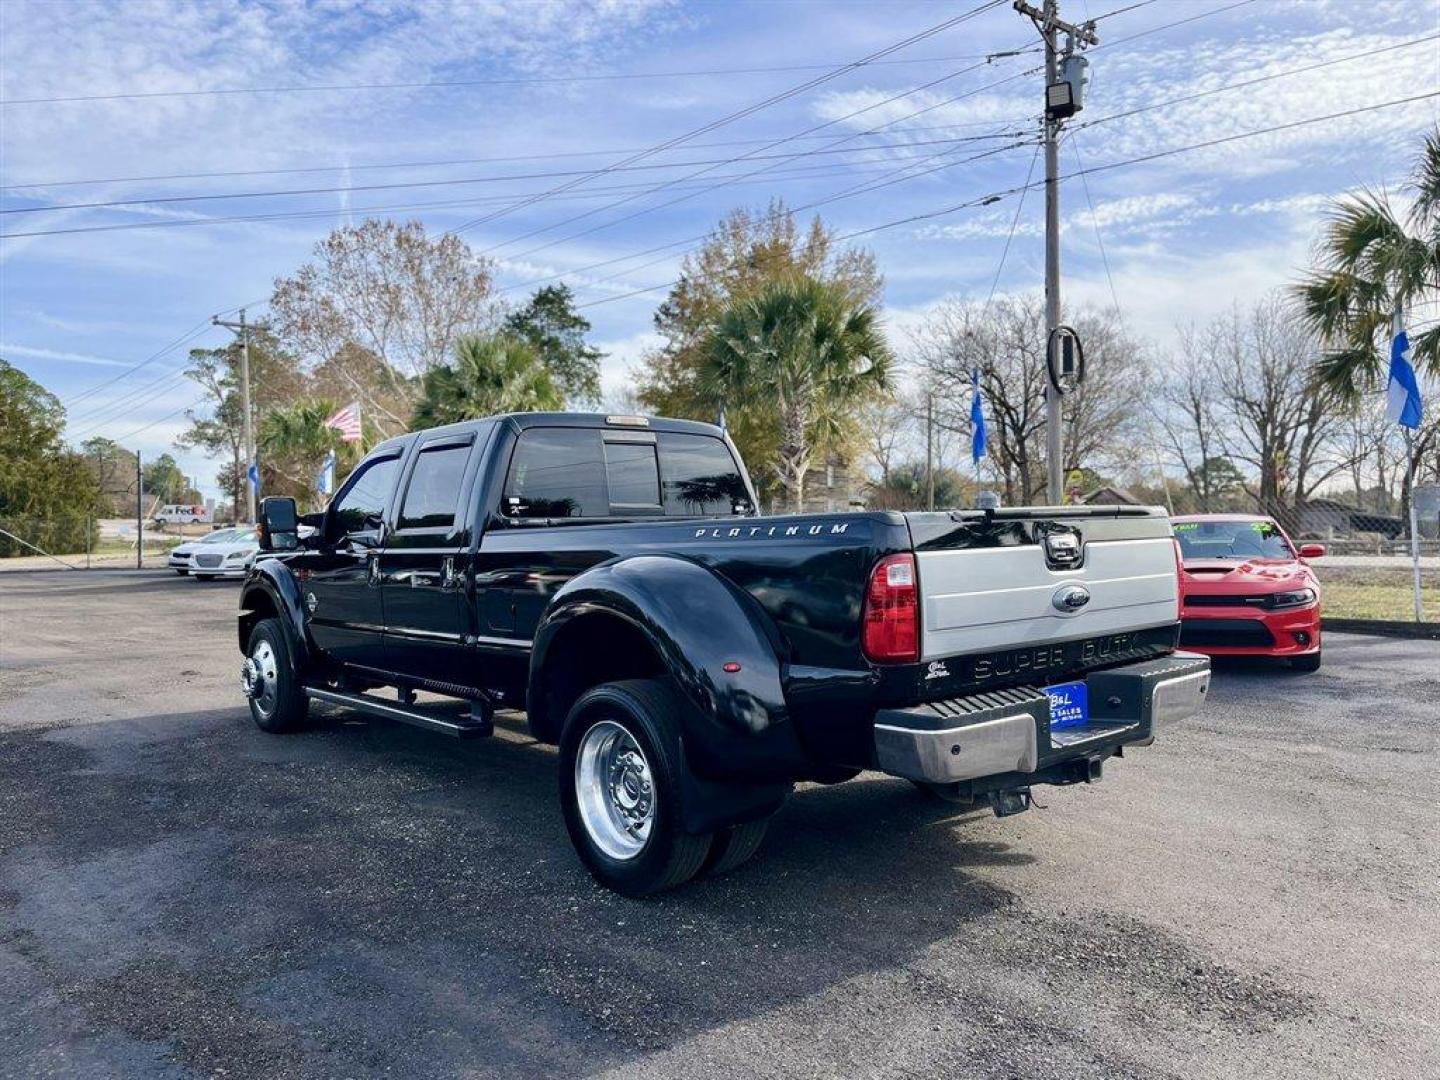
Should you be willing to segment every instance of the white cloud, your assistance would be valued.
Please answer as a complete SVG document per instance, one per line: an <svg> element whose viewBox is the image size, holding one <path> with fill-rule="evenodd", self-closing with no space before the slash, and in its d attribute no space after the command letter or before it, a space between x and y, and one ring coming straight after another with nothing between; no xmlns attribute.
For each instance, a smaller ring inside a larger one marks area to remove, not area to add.
<svg viewBox="0 0 1440 1080"><path fill-rule="evenodd" d="M0 354L9 354L28 357L35 359L98 366L130 367L133 363L81 353L56 350L47 348L22 345L8 342L0 342Z"/></svg>
<svg viewBox="0 0 1440 1080"><path fill-rule="evenodd" d="M596 347L606 354L602 361L601 378L603 396L609 399L632 384L632 376L644 354L663 345L665 340L657 333L647 330L619 339L597 342Z"/></svg>

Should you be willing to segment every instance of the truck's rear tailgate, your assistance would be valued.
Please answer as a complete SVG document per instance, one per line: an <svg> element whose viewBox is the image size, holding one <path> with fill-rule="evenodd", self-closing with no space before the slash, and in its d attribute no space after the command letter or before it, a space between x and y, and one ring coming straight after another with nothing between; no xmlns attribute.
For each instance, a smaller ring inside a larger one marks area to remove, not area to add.
<svg viewBox="0 0 1440 1080"><path fill-rule="evenodd" d="M922 608L922 660L929 661L960 655L1131 631L1175 623L1178 618L1176 561L1168 518L1156 508L1061 508L1039 507L985 513L968 511L907 515L915 547Z"/></svg>

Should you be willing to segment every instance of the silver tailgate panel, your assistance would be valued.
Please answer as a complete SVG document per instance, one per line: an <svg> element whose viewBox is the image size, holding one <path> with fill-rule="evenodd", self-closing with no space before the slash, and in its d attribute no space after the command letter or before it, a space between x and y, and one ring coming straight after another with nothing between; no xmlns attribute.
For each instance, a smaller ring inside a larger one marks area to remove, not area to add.
<svg viewBox="0 0 1440 1080"><path fill-rule="evenodd" d="M1178 620L1175 554L1171 537L1086 543L1084 566L1078 570L1050 571L1039 545L926 552L917 554L919 583L923 599L923 660L1057 640L1136 630ZM1061 612L1052 602L1057 589L1070 582L1082 583L1090 592L1092 600L1077 612Z"/></svg>

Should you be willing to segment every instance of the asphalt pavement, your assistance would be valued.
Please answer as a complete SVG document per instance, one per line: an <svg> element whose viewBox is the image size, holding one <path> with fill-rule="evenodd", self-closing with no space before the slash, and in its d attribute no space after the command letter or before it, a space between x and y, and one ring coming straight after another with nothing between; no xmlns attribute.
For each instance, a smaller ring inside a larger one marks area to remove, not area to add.
<svg viewBox="0 0 1440 1080"><path fill-rule="evenodd" d="M311 730L281 738L256 731L239 696L233 584L202 584L161 573L55 572L0 578L0 1076L115 1077L1201 1077L1390 1078L1440 1076L1440 643L1329 635L1323 671L1307 676L1261 663L1221 667L1205 714L1108 766L1101 784L1039 791L1044 808L1003 820L926 801L907 784L874 774L838 787L802 786L777 817L757 859L736 872L645 902L623 899L594 886L570 850L556 803L555 752L528 740L520 717L502 717L496 738L468 743L325 709Z"/></svg>

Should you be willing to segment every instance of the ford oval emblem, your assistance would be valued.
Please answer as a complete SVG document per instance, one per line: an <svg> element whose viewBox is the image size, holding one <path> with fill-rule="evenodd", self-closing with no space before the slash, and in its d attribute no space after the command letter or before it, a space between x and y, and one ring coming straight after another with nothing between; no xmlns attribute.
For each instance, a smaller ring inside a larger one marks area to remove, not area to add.
<svg viewBox="0 0 1440 1080"><path fill-rule="evenodd" d="M1091 594L1085 586L1077 584L1067 584L1056 591L1052 597L1052 604L1054 608L1063 613L1070 614L1077 613L1090 602Z"/></svg>

